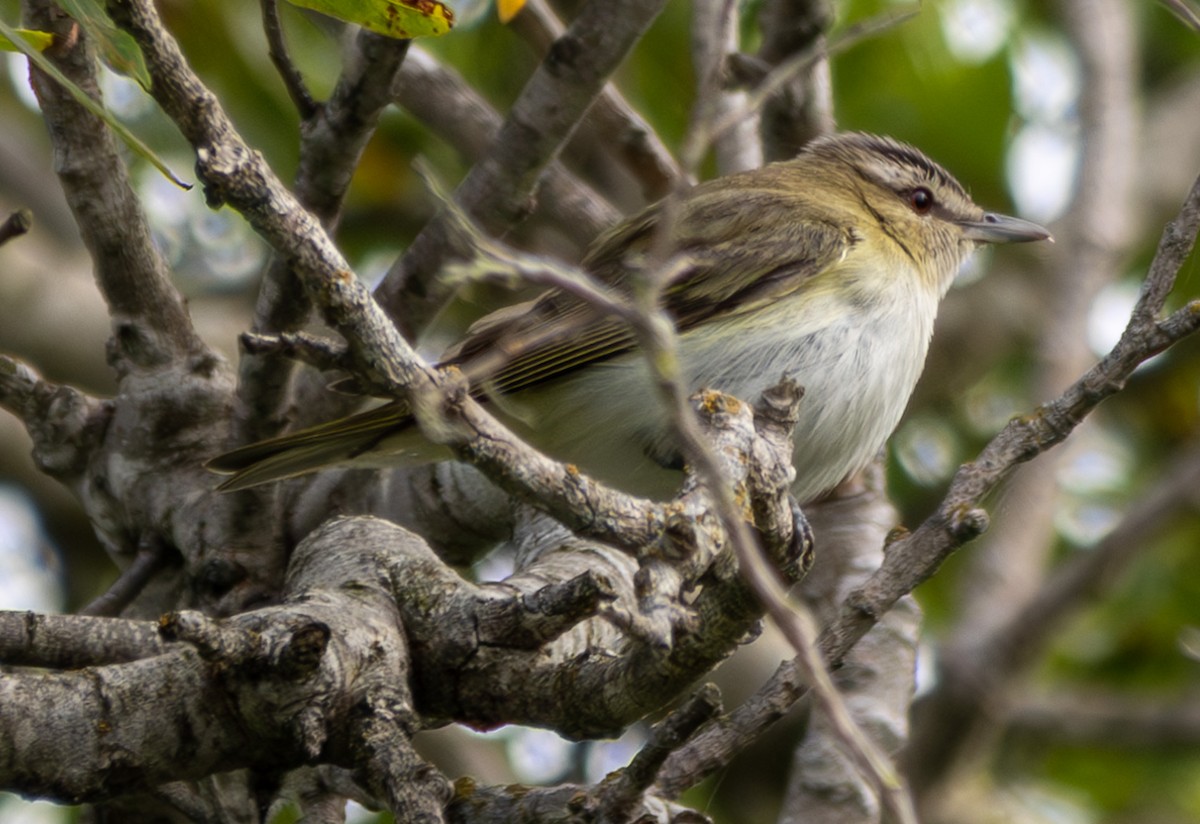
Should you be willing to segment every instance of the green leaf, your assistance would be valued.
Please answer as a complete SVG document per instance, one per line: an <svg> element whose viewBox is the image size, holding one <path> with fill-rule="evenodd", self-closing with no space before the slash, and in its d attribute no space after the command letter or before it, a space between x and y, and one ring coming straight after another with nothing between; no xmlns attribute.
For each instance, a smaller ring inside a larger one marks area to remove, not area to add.
<svg viewBox="0 0 1200 824"><path fill-rule="evenodd" d="M442 3L435 0L288 0L294 5L312 10L347 22L356 24L373 32L398 39L408 39L427 36L440 36L446 34L454 24L454 13Z"/></svg>
<svg viewBox="0 0 1200 824"><path fill-rule="evenodd" d="M151 81L143 56L136 42L129 33L117 27L96 0L62 0L57 4L81 26L89 37L95 42L104 63L116 73L134 78L144 89L149 89Z"/></svg>
<svg viewBox="0 0 1200 824"><path fill-rule="evenodd" d="M81 105L91 113L105 122L134 152L148 161L165 176L178 186L186 190L193 187L175 175L157 155L110 112L67 77L43 55L19 36L15 30L0 20L0 35L10 42L40 69L55 80Z"/></svg>
<svg viewBox="0 0 1200 824"><path fill-rule="evenodd" d="M38 51L43 51L53 42L53 34L46 32L34 30L17 29L13 32ZM8 51L15 52L20 50L7 36L0 36L0 51Z"/></svg>

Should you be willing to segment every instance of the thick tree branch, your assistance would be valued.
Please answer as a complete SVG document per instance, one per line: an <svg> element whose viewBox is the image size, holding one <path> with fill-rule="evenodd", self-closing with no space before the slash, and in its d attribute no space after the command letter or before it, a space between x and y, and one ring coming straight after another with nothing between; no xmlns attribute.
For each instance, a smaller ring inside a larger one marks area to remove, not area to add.
<svg viewBox="0 0 1200 824"><path fill-rule="evenodd" d="M67 669L76 669L138 660L161 654L169 648L158 635L154 626L148 622L60 615L40 615L30 612L0 611L0 661L7 665Z"/></svg>
<svg viewBox="0 0 1200 824"><path fill-rule="evenodd" d="M456 71L438 61L425 50L414 46L404 64L393 91L397 103L430 128L436 136L455 148L468 162L477 163L487 155L503 124L502 118L483 97L470 87ZM595 237L618 221L621 214L601 194L575 176L557 159L545 168L540 184L538 217L548 222L582 248L587 246Z"/></svg>
<svg viewBox="0 0 1200 824"><path fill-rule="evenodd" d="M0 677L0 692L9 711L0 727L0 784L74 802L110 798L163 784L255 765L274 772L317 760L404 775L409 786L393 793L398 812L416 810L440 816L445 784L411 758L377 765L385 755L369 744L386 728L403 740L420 727L408 693L407 646L384 578L378 574L376 556L360 554L353 543L330 548L319 533L297 551L286 582L284 604L216 622L196 612L176 612L159 624L165 638L180 643L146 659L69 673L13 673ZM98 619L69 618L82 627Z"/></svg>
<svg viewBox="0 0 1200 824"><path fill-rule="evenodd" d="M607 148L619 159L641 184L643 195L648 200L656 200L666 195L685 180L685 173L653 130L625 99L613 82L607 82L585 116L587 138ZM523 34L542 58L566 29L545 0L529 0L521 12L511 23L512 27Z"/></svg>
<svg viewBox="0 0 1200 824"><path fill-rule="evenodd" d="M195 333L181 297L171 283L167 266L155 247L148 224L110 130L50 78L31 67L31 83L38 96L56 153L56 170L85 243L92 255L97 282L108 304L113 321L115 350L120 356L116 368L156 368L210 351ZM98 99L97 62L85 38L64 39L72 21L59 15L50 2L27 0L25 13L31 28L59 32L59 42L73 43L50 56L69 79Z"/></svg>
<svg viewBox="0 0 1200 824"><path fill-rule="evenodd" d="M816 558L811 572L801 585L801 591L823 626L831 620L848 593L860 585L881 565L886 538L900 517L886 497L882 466L876 466L861 475L857 482L844 485L832 498L806 508L815 536ZM903 599L857 643L832 675L854 718L884 752L895 757L907 741L908 715L913 693L921 614L914 598ZM887 821L876 790L859 772L819 713L813 713L795 749L779 824L799 824L807 821Z"/></svg>
<svg viewBox="0 0 1200 824"><path fill-rule="evenodd" d="M832 81L827 57L823 57L812 62L775 90L762 111L762 137L766 159L779 160L792 157L812 139L833 130ZM834 20L834 12L830 0L768 0L759 11L759 24L764 36L757 57L768 66L776 66L795 55L823 49L823 41Z"/></svg>

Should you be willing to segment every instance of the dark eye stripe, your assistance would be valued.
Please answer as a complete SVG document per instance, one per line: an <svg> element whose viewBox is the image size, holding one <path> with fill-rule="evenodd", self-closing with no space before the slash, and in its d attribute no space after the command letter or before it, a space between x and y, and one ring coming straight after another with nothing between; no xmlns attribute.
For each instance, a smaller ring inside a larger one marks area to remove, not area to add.
<svg viewBox="0 0 1200 824"><path fill-rule="evenodd" d="M959 183L944 169L919 152L909 147L879 139L872 142L871 148L877 153L913 170L920 176L943 187L953 190L965 199L969 197Z"/></svg>

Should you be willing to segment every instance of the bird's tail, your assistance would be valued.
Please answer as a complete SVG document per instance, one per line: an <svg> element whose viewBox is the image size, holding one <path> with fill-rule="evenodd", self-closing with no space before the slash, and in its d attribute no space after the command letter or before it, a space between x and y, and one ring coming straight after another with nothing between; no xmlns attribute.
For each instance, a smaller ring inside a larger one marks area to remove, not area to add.
<svg viewBox="0 0 1200 824"><path fill-rule="evenodd" d="M374 455L384 443L415 429L406 406L395 402L347 417L248 445L220 455L207 462L206 467L215 473L232 475L216 488L223 491L236 491L269 482L298 476L326 468L349 465L373 465L370 461L357 459L369 453Z"/></svg>

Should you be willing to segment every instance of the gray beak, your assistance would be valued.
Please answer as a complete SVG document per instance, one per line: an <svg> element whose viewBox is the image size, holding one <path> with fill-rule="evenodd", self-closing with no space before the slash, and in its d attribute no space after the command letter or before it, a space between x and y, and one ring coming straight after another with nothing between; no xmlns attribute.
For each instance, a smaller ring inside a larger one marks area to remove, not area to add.
<svg viewBox="0 0 1200 824"><path fill-rule="evenodd" d="M1036 223L1013 217L992 213L985 213L980 221L957 221L963 230L964 237L982 243L1028 242L1053 239L1049 231Z"/></svg>

